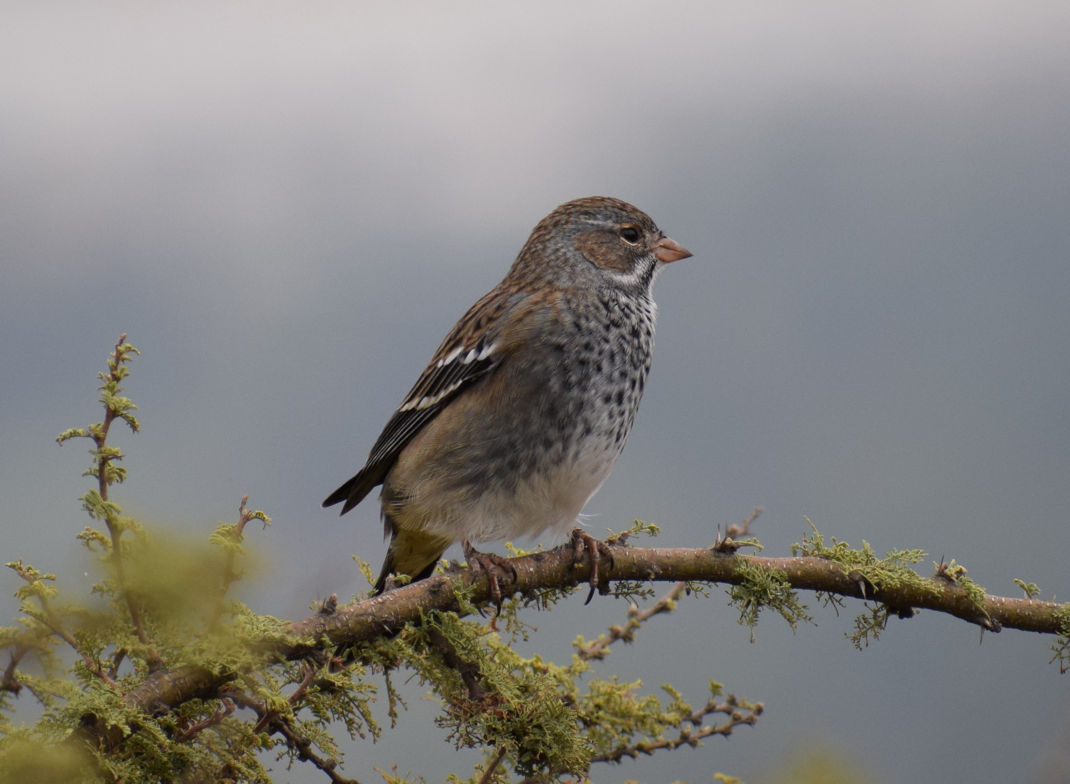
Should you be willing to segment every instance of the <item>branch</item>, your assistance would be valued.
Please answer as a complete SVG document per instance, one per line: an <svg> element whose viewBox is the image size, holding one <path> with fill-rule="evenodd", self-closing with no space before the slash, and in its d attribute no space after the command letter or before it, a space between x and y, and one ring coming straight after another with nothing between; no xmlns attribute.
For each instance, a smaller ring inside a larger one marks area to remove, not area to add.
<svg viewBox="0 0 1070 784"><path fill-rule="evenodd" d="M614 545L612 567L602 573L610 580L704 583L745 585L754 579L755 570L778 573L792 588L883 603L902 616L909 616L914 608L946 613L994 632L1006 628L1056 635L1065 633L1066 607L1052 602L987 595L976 605L964 587L947 575L880 587L872 584L871 578L824 556L773 558L723 553L713 549L639 548ZM292 638L263 645L261 652L265 664L280 659L299 660L339 646L346 648L393 635L407 623L416 622L430 610L451 611L464 615L492 602L491 589L485 573L456 568L451 571L329 612L321 611L289 626ZM192 665L151 674L144 683L124 696L123 702L154 714L194 698L219 698L221 688L234 677ZM503 594L534 597L548 590L570 588L590 578L590 561L574 565L571 545L509 560L516 573L515 582L502 586ZM112 743L122 739L113 729L86 721L82 730ZM466 613L456 595L467 595Z"/></svg>
<svg viewBox="0 0 1070 784"><path fill-rule="evenodd" d="M946 613L994 631L1007 628L1057 635L1063 633L1063 605L1050 602L985 595L982 605L973 604L964 588L948 578L918 578L917 583L876 588L836 561L816 556L772 558L738 554L726 555L709 549L659 548L638 548L614 546L613 563L606 576L612 580L667 582L705 582L738 585L746 584L755 568L781 573L793 588L885 603L904 613L912 607ZM297 635L328 638L332 644L353 645L389 635L429 610L459 611L455 590L471 589L469 600L474 606L487 606L491 600L489 583L484 574L461 570L411 584L343 608L330 615L317 614L291 625L290 631ZM573 566L571 546L565 545L552 550L509 560L517 575L516 582L503 586L503 594L533 596L541 591L571 587L590 578L589 562ZM298 644L277 649L285 658L302 658L313 646Z"/></svg>

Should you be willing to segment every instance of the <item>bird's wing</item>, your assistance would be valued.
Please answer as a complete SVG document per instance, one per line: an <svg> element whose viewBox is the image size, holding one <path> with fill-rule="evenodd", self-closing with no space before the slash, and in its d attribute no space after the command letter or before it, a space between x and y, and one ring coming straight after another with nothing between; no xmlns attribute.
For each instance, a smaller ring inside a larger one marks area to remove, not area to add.
<svg viewBox="0 0 1070 784"><path fill-rule="evenodd" d="M330 495L321 505L328 507L344 501L342 515L358 504L376 486L382 482L404 448L419 431L465 389L494 370L506 352L502 332L523 311L528 295L516 294L505 297L496 289L477 302L448 335L417 382L388 422L372 449L364 468Z"/></svg>

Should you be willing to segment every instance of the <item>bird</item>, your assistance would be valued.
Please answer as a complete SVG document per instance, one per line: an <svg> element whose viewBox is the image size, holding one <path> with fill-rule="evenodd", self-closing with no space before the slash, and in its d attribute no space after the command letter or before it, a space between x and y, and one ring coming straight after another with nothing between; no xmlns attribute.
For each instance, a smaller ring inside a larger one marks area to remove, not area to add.
<svg viewBox="0 0 1070 784"><path fill-rule="evenodd" d="M475 543L517 538L536 539L547 532L558 538L578 524L582 509L604 482L623 449L643 395L653 352L656 306L651 296L654 280L667 264L693 255L663 233L646 213L614 197L585 197L561 204L537 224L503 280L473 305L446 336L414 386L386 424L360 471L326 498L323 508L341 503L343 516L381 484L380 506L389 549L372 595L383 593L391 575L408 575L413 582L430 576L447 548L459 541L470 564L490 573L492 592L500 608L499 580L505 559L476 550ZM597 581L598 541L576 529L592 555L592 595Z"/></svg>

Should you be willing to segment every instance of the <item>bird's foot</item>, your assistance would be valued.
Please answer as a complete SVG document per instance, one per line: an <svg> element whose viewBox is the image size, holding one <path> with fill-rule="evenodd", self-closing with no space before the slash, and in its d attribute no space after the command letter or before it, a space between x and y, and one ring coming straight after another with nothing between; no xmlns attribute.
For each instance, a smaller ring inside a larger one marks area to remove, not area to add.
<svg viewBox="0 0 1070 784"><path fill-rule="evenodd" d="M481 570L487 574L490 583L491 597L497 609L499 615L502 608L502 597L500 584L517 581L517 572L508 559L493 553L484 553L477 551L468 540L462 542L464 554L470 568Z"/></svg>
<svg viewBox="0 0 1070 784"><path fill-rule="evenodd" d="M608 559L609 568L613 569L614 561L611 547L607 543L589 535L579 528L572 530L571 541L573 549L573 566L581 565L584 550L588 551L591 563L590 591L584 605L590 602L596 589L603 593L608 592L608 580L603 584L600 578L600 564L604 556Z"/></svg>

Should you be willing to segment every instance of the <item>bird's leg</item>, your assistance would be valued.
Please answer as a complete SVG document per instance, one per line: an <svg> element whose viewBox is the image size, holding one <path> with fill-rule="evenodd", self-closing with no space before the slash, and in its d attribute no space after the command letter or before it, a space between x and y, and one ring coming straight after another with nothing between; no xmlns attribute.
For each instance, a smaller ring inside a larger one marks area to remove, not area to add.
<svg viewBox="0 0 1070 784"><path fill-rule="evenodd" d="M508 559L493 553L484 553L477 551L467 539L462 542L463 551L470 568L478 568L486 573L490 583L491 597L495 604L499 615L502 608L502 597L500 587L500 582L514 582L517 578L517 572Z"/></svg>
<svg viewBox="0 0 1070 784"><path fill-rule="evenodd" d="M613 568L614 561L612 551L609 545L602 541L587 534L581 528L574 528L571 537L573 549L573 567L579 565L582 561L582 556L584 549L589 553L591 564L590 589L585 605L590 602L596 589L601 589L600 574L600 563L603 556L607 557L609 562L609 569Z"/></svg>

